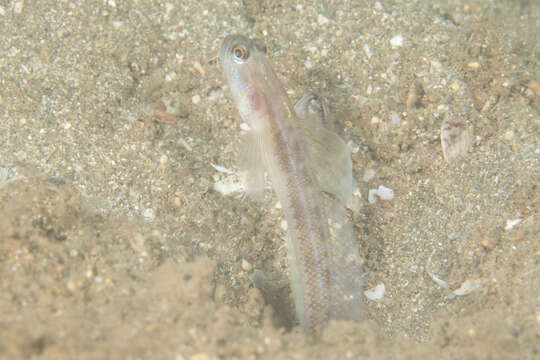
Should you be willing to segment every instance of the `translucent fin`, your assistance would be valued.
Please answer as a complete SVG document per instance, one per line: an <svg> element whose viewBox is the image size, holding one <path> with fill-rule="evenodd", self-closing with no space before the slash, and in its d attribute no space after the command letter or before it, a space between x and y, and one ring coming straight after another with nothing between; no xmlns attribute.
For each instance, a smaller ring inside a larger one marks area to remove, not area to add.
<svg viewBox="0 0 540 360"><path fill-rule="evenodd" d="M324 105L321 105L318 111L312 103L321 100L315 95L310 93L301 98L294 107L302 133L305 135L305 142L304 146L306 155L308 159L307 163L310 164L313 175L321 189L335 196L345 205L349 203L352 196L353 179L352 178L352 164L349 147L345 143L337 134L326 129L323 125L328 113Z"/></svg>
<svg viewBox="0 0 540 360"><path fill-rule="evenodd" d="M325 127L329 129L329 111L327 106L320 96L311 92L305 94L302 98L298 100L294 106L294 110L297 116L303 119L305 119L311 116L315 116L312 121L315 121L319 123L319 125Z"/></svg>
<svg viewBox="0 0 540 360"><path fill-rule="evenodd" d="M302 326L305 326L306 321L304 308L307 300L304 297L304 277L305 271L303 264L300 263L301 254L298 254L297 245L292 240L296 235L295 229L289 229L288 233L284 239L287 245L287 257L290 283L297 319Z"/></svg>
<svg viewBox="0 0 540 360"><path fill-rule="evenodd" d="M240 140L240 144L237 162L239 169L246 172L246 185L247 189L246 194L251 198L257 201L262 201L264 197L264 174L265 168L261 152L260 139L253 130L241 136Z"/></svg>
<svg viewBox="0 0 540 360"><path fill-rule="evenodd" d="M361 320L363 315L363 275L356 238L353 232L352 225L348 218L344 206L328 195L321 194L322 201L328 218L329 239L327 248L329 257L328 266L330 273L330 319L355 320Z"/></svg>

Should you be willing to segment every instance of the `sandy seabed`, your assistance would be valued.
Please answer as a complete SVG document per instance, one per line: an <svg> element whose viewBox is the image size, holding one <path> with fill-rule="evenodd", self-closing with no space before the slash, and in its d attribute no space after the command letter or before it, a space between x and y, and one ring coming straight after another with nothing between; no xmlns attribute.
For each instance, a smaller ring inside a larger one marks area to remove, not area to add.
<svg viewBox="0 0 540 360"><path fill-rule="evenodd" d="M540 150L540 3L533 1L398 1L168 1L16 1L0 1L0 359L360 359L534 359L540 352L539 208ZM270 191L262 204L215 191L215 183L234 182L233 176L219 169L234 169L241 125L220 72L217 55L223 37L234 32L264 39L276 71L294 101L310 90L325 97L340 135L351 145L355 176L361 197L353 220L369 290L383 283L386 291L379 300L366 300L366 322L332 322L318 342L306 341L295 322L288 281L281 214ZM459 120L473 132L470 152L451 161L444 160L440 142L441 124L448 116ZM367 194L382 185L394 191L394 199L369 203ZM253 278L265 280L255 287Z"/></svg>

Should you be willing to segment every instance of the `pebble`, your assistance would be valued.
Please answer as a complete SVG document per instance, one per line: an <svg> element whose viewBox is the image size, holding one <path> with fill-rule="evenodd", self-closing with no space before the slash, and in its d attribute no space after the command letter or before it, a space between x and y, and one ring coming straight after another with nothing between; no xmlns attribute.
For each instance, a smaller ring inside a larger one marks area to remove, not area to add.
<svg viewBox="0 0 540 360"><path fill-rule="evenodd" d="M14 2L13 6L13 10L16 15L20 15L22 13L24 6L24 0L20 0L15 2Z"/></svg>
<svg viewBox="0 0 540 360"><path fill-rule="evenodd" d="M154 213L153 209L149 208L143 211L143 217L148 220L153 220L154 218Z"/></svg>
<svg viewBox="0 0 540 360"><path fill-rule="evenodd" d="M401 47L403 44L403 36L400 34L399 34L395 36L390 40L391 47L395 49L396 48Z"/></svg>
<svg viewBox="0 0 540 360"><path fill-rule="evenodd" d="M364 44L363 49L368 59L371 58L372 54L371 50L368 44Z"/></svg>
<svg viewBox="0 0 540 360"><path fill-rule="evenodd" d="M317 18L317 23L320 25L324 25L328 24L329 21L330 20L321 14L319 14Z"/></svg>
<svg viewBox="0 0 540 360"><path fill-rule="evenodd" d="M243 259L242 258L241 265L242 269L247 272L251 271L252 270L252 266L247 260Z"/></svg>
<svg viewBox="0 0 540 360"><path fill-rule="evenodd" d="M401 122L400 116L395 112L392 112L391 115L391 125L394 126L399 126Z"/></svg>
<svg viewBox="0 0 540 360"><path fill-rule="evenodd" d="M511 130L507 130L509 131L506 131L504 135L504 139L507 141L512 141L514 138L514 132Z"/></svg>
<svg viewBox="0 0 540 360"><path fill-rule="evenodd" d="M376 173L376 171L372 169L365 169L363 176L363 178L362 178L364 182L368 182L374 178Z"/></svg>
<svg viewBox="0 0 540 360"><path fill-rule="evenodd" d="M477 62L471 62L467 64L468 68L472 70L476 70L475 71L479 69L480 68L480 64Z"/></svg>
<svg viewBox="0 0 540 360"><path fill-rule="evenodd" d="M193 68L202 75L204 76L205 75L205 71L203 67L200 63L201 62L195 61L193 65Z"/></svg>
<svg viewBox="0 0 540 360"><path fill-rule="evenodd" d="M168 156L164 154L163 153L160 157L159 161L161 166L165 166L168 162Z"/></svg>

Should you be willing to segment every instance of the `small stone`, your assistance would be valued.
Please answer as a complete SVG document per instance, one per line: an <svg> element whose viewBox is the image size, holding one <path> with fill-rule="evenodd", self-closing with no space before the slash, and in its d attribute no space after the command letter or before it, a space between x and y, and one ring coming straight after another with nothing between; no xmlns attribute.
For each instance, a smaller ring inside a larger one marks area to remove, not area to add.
<svg viewBox="0 0 540 360"><path fill-rule="evenodd" d="M175 194L174 198L173 199L173 206L176 208L181 208L182 206L182 199L181 194Z"/></svg>
<svg viewBox="0 0 540 360"><path fill-rule="evenodd" d="M15 1L13 5L13 11L16 15L20 15L22 13L24 6L24 0L17 0L19 1Z"/></svg>
<svg viewBox="0 0 540 360"><path fill-rule="evenodd" d="M320 25L324 25L328 23L329 21L330 20L321 14L319 14L317 18L317 23Z"/></svg>
<svg viewBox="0 0 540 360"><path fill-rule="evenodd" d="M362 178L364 182L368 182L374 178L376 173L375 170L371 169L365 169L363 176L363 178Z"/></svg>
<svg viewBox="0 0 540 360"><path fill-rule="evenodd" d="M400 34L399 34L395 36L390 40L391 47L395 49L396 48L401 47L403 44L403 36Z"/></svg>
<svg viewBox="0 0 540 360"><path fill-rule="evenodd" d="M377 124L381 122L380 118L376 116L373 116L371 120L371 124Z"/></svg>
<svg viewBox="0 0 540 360"><path fill-rule="evenodd" d="M368 59L371 58L372 54L371 50L368 44L364 44L363 49Z"/></svg>
<svg viewBox="0 0 540 360"><path fill-rule="evenodd" d="M391 115L391 122L390 122L392 126L399 126L401 121L400 117L396 112L392 112Z"/></svg>
<svg viewBox="0 0 540 360"><path fill-rule="evenodd" d="M412 85L409 90L407 94L406 105L407 109L410 109L414 107L418 100L418 92L415 85Z"/></svg>
<svg viewBox="0 0 540 360"><path fill-rule="evenodd" d="M480 243L482 247L488 250L490 250L494 248L495 247L495 243L493 239L491 237L487 236L483 236L481 239Z"/></svg>
<svg viewBox="0 0 540 360"><path fill-rule="evenodd" d="M194 62L193 67L193 68L202 75L204 76L205 75L205 71L201 64L198 61Z"/></svg>
<svg viewBox="0 0 540 360"><path fill-rule="evenodd" d="M472 70L476 70L475 71L479 69L480 68L480 64L477 62L471 62L467 64L467 67Z"/></svg>
<svg viewBox="0 0 540 360"><path fill-rule="evenodd" d="M441 72L442 68L442 65L440 61L436 60L431 60L430 63L431 70L434 72Z"/></svg>
<svg viewBox="0 0 540 360"><path fill-rule="evenodd" d="M164 154L162 154L159 159L160 163L161 166L165 166L168 162L168 156Z"/></svg>
<svg viewBox="0 0 540 360"><path fill-rule="evenodd" d="M192 98L192 103L195 104L199 104L201 100L201 99L200 95L194 95Z"/></svg>
<svg viewBox="0 0 540 360"><path fill-rule="evenodd" d="M530 98L534 98L536 96L537 98L540 97L540 82L536 81L531 81L528 86L527 90L526 91L526 96Z"/></svg>
<svg viewBox="0 0 540 360"><path fill-rule="evenodd" d="M509 131L506 131L504 135L504 139L507 141L512 141L514 138L514 132L511 130L507 130Z"/></svg>
<svg viewBox="0 0 540 360"><path fill-rule="evenodd" d="M147 209L145 209L143 213L143 217L148 220L153 220L154 218L154 214L153 209L149 208Z"/></svg>
<svg viewBox="0 0 540 360"><path fill-rule="evenodd" d="M454 82L451 83L450 87L453 91L458 92L456 91L460 90L460 85L459 83L454 81Z"/></svg>
<svg viewBox="0 0 540 360"><path fill-rule="evenodd" d="M251 271L252 270L252 266L247 260L243 259L242 258L241 265L242 269L247 272Z"/></svg>

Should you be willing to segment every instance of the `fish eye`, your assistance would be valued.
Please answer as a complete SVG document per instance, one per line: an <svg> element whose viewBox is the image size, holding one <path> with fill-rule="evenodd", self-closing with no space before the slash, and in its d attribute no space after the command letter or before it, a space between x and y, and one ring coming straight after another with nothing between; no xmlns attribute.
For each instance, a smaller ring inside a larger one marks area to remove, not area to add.
<svg viewBox="0 0 540 360"><path fill-rule="evenodd" d="M238 63L242 63L246 61L249 57L249 52L246 46L245 46L241 44L236 44L232 49L231 53L233 54L234 60Z"/></svg>

